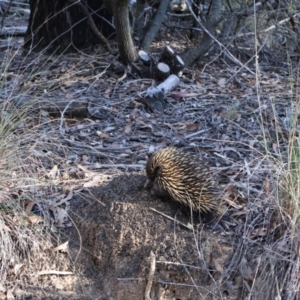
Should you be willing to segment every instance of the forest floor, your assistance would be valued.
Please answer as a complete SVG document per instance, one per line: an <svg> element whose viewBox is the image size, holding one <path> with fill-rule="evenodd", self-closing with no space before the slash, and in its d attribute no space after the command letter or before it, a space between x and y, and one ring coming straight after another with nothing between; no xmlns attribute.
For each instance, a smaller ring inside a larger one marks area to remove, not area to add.
<svg viewBox="0 0 300 300"><path fill-rule="evenodd" d="M271 65L263 59L259 62L259 73L253 63L242 69L220 57L208 57L191 68L184 69L178 87L166 96L166 109L161 113L152 113L140 101L148 88L156 83L150 79L141 79L131 74L117 76L107 68L115 58L102 52L88 50L84 53L49 56L45 54L24 54L18 38L12 38L7 48L7 39L1 40L0 59L4 64L1 86L2 118L7 105L18 104L18 110L30 103L13 132L15 147L21 149L19 166L9 172L17 177L21 164L22 174L35 179L38 184L33 188L23 181L4 183L0 186L5 192L18 194L19 201L34 193L36 197L25 204L26 213L46 218L51 226L49 242L41 252L26 261L10 261L10 267L14 270L21 262L25 267L12 274L6 274L5 281L0 281L0 293L7 296L9 290L18 299L112 299L120 300L144 299L147 282L152 282L150 299L246 299L250 292L252 299L267 299L266 285L273 286L275 300L276 285L269 277L269 270L277 264L279 281L284 278L286 242L287 229L276 201L275 191L286 162L290 134L291 116L299 100L299 88L296 83L298 66L285 64ZM144 169L150 147L170 145L197 153L211 165L223 193L223 204L230 218L223 232L215 232L190 217L178 203L153 199L144 187L146 178ZM61 102L74 107L83 106L75 113L68 113L61 108ZM153 280L149 279L152 252L156 259ZM154 46L153 54L161 52L166 43L160 42ZM98 114L90 116L88 108L91 102ZM179 52L182 46L170 41L169 45ZM30 218L32 227L40 226L41 220L34 222Z"/></svg>

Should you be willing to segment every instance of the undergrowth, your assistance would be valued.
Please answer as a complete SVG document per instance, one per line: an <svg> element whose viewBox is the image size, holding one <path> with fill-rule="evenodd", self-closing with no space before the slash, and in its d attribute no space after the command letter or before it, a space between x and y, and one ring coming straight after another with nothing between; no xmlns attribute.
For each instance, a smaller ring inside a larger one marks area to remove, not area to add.
<svg viewBox="0 0 300 300"><path fill-rule="evenodd" d="M276 134L275 142L270 140L265 124L265 117L261 101L262 95L258 87L257 94L260 111L256 117L261 123L262 134L258 138L260 159L267 162L269 169L265 179L264 188L255 199L251 199L247 205L242 233L237 238L233 256L227 268L223 273L219 282L215 281L218 290L222 280L227 282L241 272L243 290L241 299L300 299L300 264L299 251L300 247L299 228L300 206L300 149L298 117L299 113L299 97L296 86L292 86L293 94L290 100L290 118L279 123L279 113L273 105L273 116ZM54 235L52 234L53 224L52 217L46 207L53 204L49 199L49 189L52 193L57 192L51 182L47 180L45 166L37 157L43 153L43 147L39 148L40 138L41 116L32 110L38 98L32 100L25 105L19 105L24 98L34 95L31 89L34 85L19 86L19 78L10 79L9 66L16 55L8 50L6 58L1 65L1 90L5 91L0 109L0 272L1 276L0 284L5 285L7 290L13 289L14 285L22 280L22 284L30 282L32 276L45 269L54 269L56 265L55 256L52 252ZM51 67L45 61L28 76L32 79L39 73ZM245 170L249 166L243 166L243 172L255 176L256 168ZM57 155L53 160L53 165L58 164L61 158ZM251 264L248 274L243 273L246 264ZM288 134L288 140L284 139L282 133L283 128ZM14 92L14 88L22 91L17 96ZM292 78L291 82L298 82L300 78ZM20 69L19 76L23 76L24 69ZM24 68L29 68L34 65L34 61ZM257 74L257 85L259 88L259 74ZM60 153L66 150L60 145ZM257 61L257 73L260 68ZM234 120L235 110L231 115ZM52 86L49 81L47 88ZM30 155L36 150L36 155ZM295 74L291 71L291 77Z"/></svg>
<svg viewBox="0 0 300 300"><path fill-rule="evenodd" d="M51 252L55 235L52 234L53 224L45 204L51 185L47 180L42 181L37 174L38 169L35 167L40 164L35 160L33 153L38 139L37 136L40 124L40 116L33 108L37 101L33 96L32 86L18 86L23 75L20 69L17 77L12 77L8 70L18 51L22 51L21 47L16 51L7 50L6 57L1 66L1 74L0 83L1 87L0 126L0 275L0 286L4 287L8 296L14 288L33 283L33 277L37 280L39 271L54 269L57 262L55 254ZM22 103L22 98L26 97L33 100Z"/></svg>
<svg viewBox="0 0 300 300"><path fill-rule="evenodd" d="M252 284L247 299L299 299L300 283L300 263L299 254L300 240L299 236L300 222L300 153L299 130L299 96L297 91L298 87L297 84L291 88L290 108L285 120L280 120L280 111L276 111L275 106L273 106L273 116L275 126L276 136L275 142L271 143L273 147L271 150L269 144L270 137L266 132L265 139L265 152L270 168L270 174L269 197L270 209L275 208L264 243L260 245L253 259L257 262ZM299 78L294 78L295 73L291 72L291 82L298 82ZM264 120L261 113L261 123L263 127ZM287 137L284 136L283 131L287 132Z"/></svg>

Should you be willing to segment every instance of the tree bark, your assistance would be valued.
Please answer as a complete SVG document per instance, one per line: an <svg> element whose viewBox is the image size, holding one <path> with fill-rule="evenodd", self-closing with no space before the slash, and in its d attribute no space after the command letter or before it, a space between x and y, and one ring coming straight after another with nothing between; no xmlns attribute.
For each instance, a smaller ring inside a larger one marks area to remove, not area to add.
<svg viewBox="0 0 300 300"><path fill-rule="evenodd" d="M195 47L190 49L182 55L181 56L181 57L187 66L191 66L197 59L205 54L208 50L213 40L210 36L211 35L214 36L214 33L215 27L218 23L220 19L222 4L222 0L211 0L211 7L209 15L206 22L205 27L210 34L210 35L204 31L204 34L202 39L200 43Z"/></svg>
<svg viewBox="0 0 300 300"><path fill-rule="evenodd" d="M152 42L156 36L161 26L164 17L168 8L170 1L171 0L161 0L161 1L153 19L149 21L150 25L149 28L147 24L147 26L149 29L146 33L141 44L141 48L145 50L145 51L149 51Z"/></svg>
<svg viewBox="0 0 300 300"><path fill-rule="evenodd" d="M69 1L43 0L30 0L30 14L29 23L25 37L24 48L35 51L46 50L52 52L60 53L66 51L66 49L74 50L85 48L99 44L99 38L90 27L86 16L79 5L74 2ZM112 21L112 16L105 8L102 0L86 0L81 3L86 6L91 17L98 30L107 38L114 33L114 29L110 22Z"/></svg>
<svg viewBox="0 0 300 300"><path fill-rule="evenodd" d="M129 8L128 10L130 0L106 0L111 2L111 6L113 10L114 19L118 44L119 51L121 60L124 62L135 62L138 58L138 54L133 42L129 18Z"/></svg>

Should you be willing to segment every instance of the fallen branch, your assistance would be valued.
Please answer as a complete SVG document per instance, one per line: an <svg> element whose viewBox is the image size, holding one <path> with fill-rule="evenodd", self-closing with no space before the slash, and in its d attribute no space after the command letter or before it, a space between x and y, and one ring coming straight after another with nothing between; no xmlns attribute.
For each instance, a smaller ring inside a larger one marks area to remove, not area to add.
<svg viewBox="0 0 300 300"><path fill-rule="evenodd" d="M25 35L27 29L27 26L19 26L17 27L3 27L0 32L0 37L22 36L26 36Z"/></svg>
<svg viewBox="0 0 300 300"><path fill-rule="evenodd" d="M173 90L179 83L179 78L175 75L172 74L163 82L156 87L150 87L147 91L145 97L153 97L158 94L162 92L163 96Z"/></svg>
<svg viewBox="0 0 300 300"><path fill-rule="evenodd" d="M151 251L150 254L150 265L148 279L147 284L145 290L145 300L151 300L151 296L150 295L151 289L153 282L155 270L156 260L155 254Z"/></svg>
<svg viewBox="0 0 300 300"><path fill-rule="evenodd" d="M161 112L164 110L165 106L164 99L165 95L171 91L175 88L176 88L179 83L179 79L176 75L172 74L163 82L156 87L152 87L147 90L146 93L145 97L142 102L152 111L154 112L156 111Z"/></svg>
<svg viewBox="0 0 300 300"><path fill-rule="evenodd" d="M47 270L49 271L41 271L35 274L31 274L34 276L34 275L38 276L43 275L71 275L75 274L72 272L65 271Z"/></svg>

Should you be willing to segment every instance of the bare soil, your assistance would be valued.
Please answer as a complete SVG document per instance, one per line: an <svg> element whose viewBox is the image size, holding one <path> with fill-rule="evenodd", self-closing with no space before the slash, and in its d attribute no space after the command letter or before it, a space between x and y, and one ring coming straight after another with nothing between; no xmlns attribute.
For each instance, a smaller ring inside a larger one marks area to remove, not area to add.
<svg viewBox="0 0 300 300"><path fill-rule="evenodd" d="M180 212L180 206L175 203L163 202L156 199L151 199L149 193L142 188L145 181L145 175L131 173L116 177L104 187L92 189L93 198L85 194L76 196L72 205L74 209L73 219L77 227L78 232L73 228L70 233L66 232L70 237L73 260L78 254L78 261L88 285L87 289L92 299L143 299L149 271L149 259L151 251L155 254L157 262L151 295L153 299L210 299L212 294L219 298L225 299L226 287L221 288L217 283L217 279L220 275L216 263L222 264L227 261L232 249L228 238L204 229L200 224L195 231L189 230L150 209L153 208L177 219L186 224L190 221L188 216ZM79 234L83 245L80 251Z"/></svg>
<svg viewBox="0 0 300 300"><path fill-rule="evenodd" d="M192 229L187 229L184 225L189 225L192 221L186 209L176 202L170 201L161 201L150 196L149 192L144 189L145 177L144 172L134 172L117 176L103 186L82 191L72 198L70 217L75 226L60 230L60 241L69 241L69 259L62 254L57 257L61 262L60 269L71 270L74 274L61 277L53 275L46 276L26 286L26 291L19 291L20 298L27 299L114 299L119 300L144 299L146 285L148 281L150 262L150 253L154 252L156 259L156 265L151 292L151 299L213 299L239 299L240 292L239 286L221 284L224 268L230 261L233 249L232 239L223 232L216 232L205 228L198 220L194 220ZM170 219L160 213L175 218Z"/></svg>

